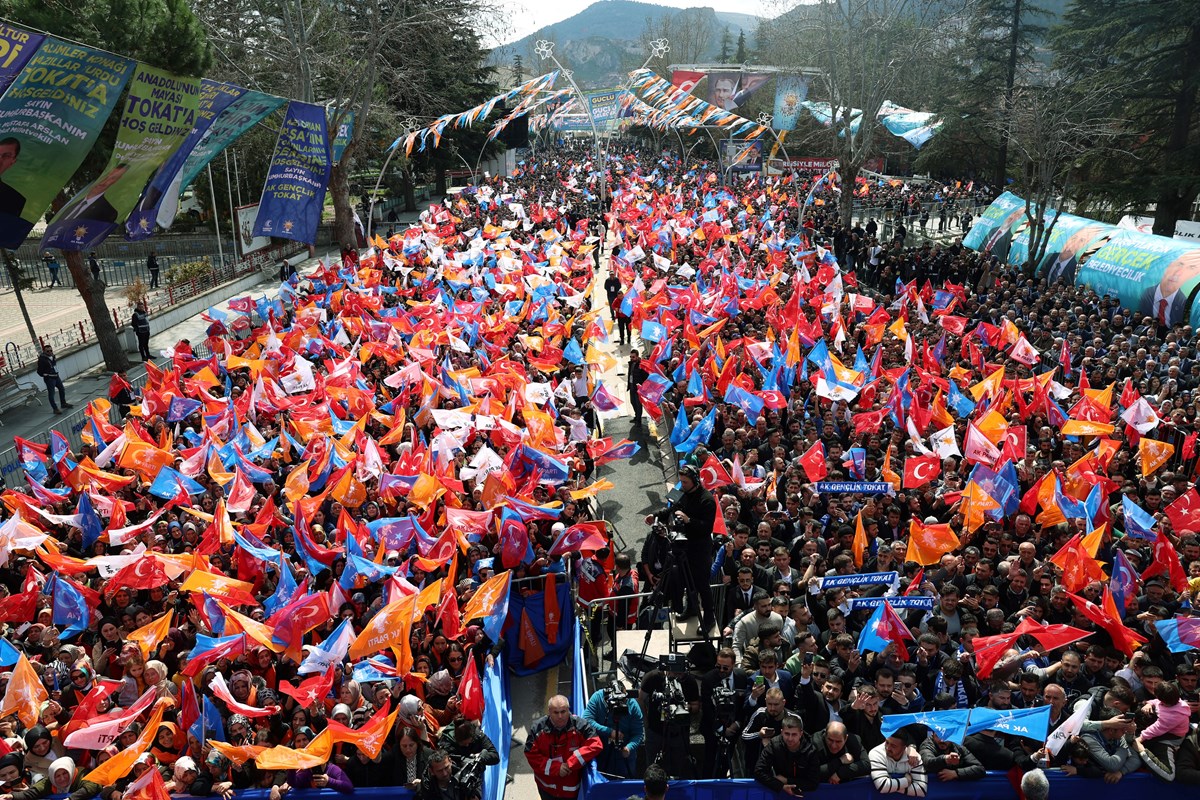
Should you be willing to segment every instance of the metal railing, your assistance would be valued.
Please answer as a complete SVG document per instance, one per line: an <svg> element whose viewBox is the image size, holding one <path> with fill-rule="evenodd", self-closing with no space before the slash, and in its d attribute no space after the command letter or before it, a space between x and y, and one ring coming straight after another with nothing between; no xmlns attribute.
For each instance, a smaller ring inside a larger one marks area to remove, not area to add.
<svg viewBox="0 0 1200 800"><path fill-rule="evenodd" d="M211 271L185 281L165 285L151 292L147 298L148 311L152 315L157 314L230 282L273 266L279 259L297 254L305 249L304 245L292 241L254 252L239 260L213 264ZM83 319L53 331L39 331L39 347L30 342L5 344L3 354L9 369L18 372L35 365L41 347L48 343L59 353L81 346L86 346L95 340L95 327L91 319ZM120 331L129 323L133 309L126 305L110 309L115 327Z"/></svg>

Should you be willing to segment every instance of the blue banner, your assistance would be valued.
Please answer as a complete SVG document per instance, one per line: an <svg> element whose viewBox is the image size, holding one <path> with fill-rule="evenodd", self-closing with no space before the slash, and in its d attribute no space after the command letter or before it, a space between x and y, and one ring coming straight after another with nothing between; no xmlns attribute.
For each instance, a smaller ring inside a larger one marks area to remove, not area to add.
<svg viewBox="0 0 1200 800"><path fill-rule="evenodd" d="M998 710L980 707L970 709L970 719L967 733L971 734L983 731L990 730L1022 737L1038 742L1045 742L1048 732L1051 709L1048 705L1034 708Z"/></svg>
<svg viewBox="0 0 1200 800"><path fill-rule="evenodd" d="M964 708L911 714L887 714L882 717L881 731L884 736L890 736L900 729L909 725L923 725L943 740L962 745L967 733L968 719L973 710Z"/></svg>
<svg viewBox="0 0 1200 800"><path fill-rule="evenodd" d="M18 247L86 157L102 127L113 112L136 62L93 49L48 37L0 100L0 247L11 249Z"/></svg>
<svg viewBox="0 0 1200 800"><path fill-rule="evenodd" d="M45 38L43 34L27 31L7 25L0 25L0 96L8 88L33 56Z"/></svg>
<svg viewBox="0 0 1200 800"><path fill-rule="evenodd" d="M506 659L512 672L519 676L532 675L562 662L573 648L575 643L571 621L574 617L569 588L565 580L558 580L556 586L559 608L560 627L556 643L551 645L547 638L544 624L546 592L538 590L524 596L520 591L510 591L506 640ZM526 666L523 651L521 647L520 622L523 611L527 613L544 655L541 660Z"/></svg>
<svg viewBox="0 0 1200 800"><path fill-rule="evenodd" d="M618 98L622 92L614 91L590 92L587 95L589 106L592 116L598 127L602 124L616 119L619 114L619 107Z"/></svg>
<svg viewBox="0 0 1200 800"><path fill-rule="evenodd" d="M291 100L277 139L252 235L284 238L309 244L315 243L331 169L330 148L325 107Z"/></svg>
<svg viewBox="0 0 1200 800"><path fill-rule="evenodd" d="M1105 243L1121 230L1115 226L1064 213L1058 219L1047 238L1045 250L1037 266L1037 274L1045 276L1049 282L1061 280L1073 285L1079 265L1093 255Z"/></svg>
<svg viewBox="0 0 1200 800"><path fill-rule="evenodd" d="M794 129L802 109L801 104L807 99L808 89L808 77L801 75L779 75L776 82L777 86L775 99L772 126L776 131L789 131Z"/></svg>
<svg viewBox="0 0 1200 800"><path fill-rule="evenodd" d="M874 609L886 602L896 609L918 609L931 610L934 606L935 598L921 595L912 596L851 598L848 602L851 610L866 609Z"/></svg>
<svg viewBox="0 0 1200 800"><path fill-rule="evenodd" d="M179 196L212 159L254 125L282 105L285 99L255 91L245 91L243 95L226 107L225 111L219 115L186 159L178 183L178 190L168 191L159 209L157 222L161 228L169 228L177 213Z"/></svg>
<svg viewBox="0 0 1200 800"><path fill-rule="evenodd" d="M895 583L898 579L898 571L889 572L840 575L825 577L821 578L821 588L826 588Z"/></svg>
<svg viewBox="0 0 1200 800"><path fill-rule="evenodd" d="M136 207L126 222L126 238L131 241L141 240L153 234L160 207L168 193L177 198L181 188L179 184L186 161L198 144L209 131L216 120L229 106L245 94L246 89L229 84L205 79L201 82L199 102L192 128L187 137L156 173L142 195Z"/></svg>
<svg viewBox="0 0 1200 800"><path fill-rule="evenodd" d="M482 684L485 703L482 730L497 745L510 741L513 732L511 707L508 688L508 674L504 667L504 657L502 653L495 658L494 664L485 667L482 677ZM486 767L484 773L483 797L498 798L503 796L508 769L510 747L497 746L500 760L497 764ZM356 787L355 796L361 795L362 789Z"/></svg>
<svg viewBox="0 0 1200 800"><path fill-rule="evenodd" d="M819 493L849 493L872 494L886 494L892 491L891 483L885 482L818 482L815 489Z"/></svg>

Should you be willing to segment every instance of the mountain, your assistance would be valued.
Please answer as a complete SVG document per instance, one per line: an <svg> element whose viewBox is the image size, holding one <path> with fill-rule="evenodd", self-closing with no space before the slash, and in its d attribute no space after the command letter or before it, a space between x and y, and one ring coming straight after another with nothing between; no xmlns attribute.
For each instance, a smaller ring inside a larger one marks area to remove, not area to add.
<svg viewBox="0 0 1200 800"><path fill-rule="evenodd" d="M715 11L711 8L680 9L631 0L600 0L570 18L538 30L528 36L492 50L491 62L503 76L516 56L520 56L527 76L543 71L533 51L537 40L546 39L556 43L555 55L583 88L606 88L620 85L629 71L641 65L648 54L641 42L648 29L655 38L664 34L671 42L669 61L678 63L718 61L724 30L730 31L730 53L735 49L739 33L744 32L748 48L753 46L756 30L761 18L748 14Z"/></svg>

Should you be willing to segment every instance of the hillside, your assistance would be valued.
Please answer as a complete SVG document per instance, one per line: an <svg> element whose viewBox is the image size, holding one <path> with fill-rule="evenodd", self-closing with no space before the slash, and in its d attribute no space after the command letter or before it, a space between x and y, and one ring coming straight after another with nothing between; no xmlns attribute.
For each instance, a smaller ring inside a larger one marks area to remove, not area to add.
<svg viewBox="0 0 1200 800"><path fill-rule="evenodd" d="M719 57L723 32L727 27L734 47L740 32L744 32L748 46L752 46L760 18L749 14L717 12L710 8L680 9L631 0L600 0L570 18L538 30L528 36L492 50L492 63L502 72L519 54L529 75L541 71L533 51L535 42L543 38L556 42L556 55L583 88L603 88L619 85L628 71L641 65L647 55L640 39L648 28L658 37L664 30L672 42L671 61L715 61Z"/></svg>

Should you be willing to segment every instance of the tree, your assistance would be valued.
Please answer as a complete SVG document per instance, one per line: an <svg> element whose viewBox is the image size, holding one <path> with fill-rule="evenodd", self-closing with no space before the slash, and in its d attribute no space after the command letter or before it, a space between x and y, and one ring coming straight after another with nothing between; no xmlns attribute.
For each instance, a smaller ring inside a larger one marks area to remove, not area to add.
<svg viewBox="0 0 1200 800"><path fill-rule="evenodd" d="M735 62L739 64L745 64L748 60L748 56L746 46L746 38L744 30L740 30L737 42L735 56Z"/></svg>
<svg viewBox="0 0 1200 800"><path fill-rule="evenodd" d="M63 0L49 4L44 0L6 0L0 3L1 15L16 24L54 32L58 35L144 62L182 76L201 76L211 63L212 55L204 33L192 11L183 0ZM104 295L103 284L92 279L80 251L64 251L64 260L92 321L107 369L114 371L128 369L129 360L121 343ZM55 213L81 188L99 176L107 163L116 135L120 113L114 113L71 182L54 201L50 210Z"/></svg>
<svg viewBox="0 0 1200 800"><path fill-rule="evenodd" d="M1110 87L1089 80L1057 76L1033 86L1017 82L1010 99L1002 99L993 119L1003 141L1008 141L1017 168L1012 189L1025 198L1025 210L1028 221L1028 250L1025 268L1031 274L1044 255L1049 238L1071 195L1081 172L1080 158L1087 153L1114 156L1113 144L1117 135L1117 122L1104 114L1111 105Z"/></svg>
<svg viewBox="0 0 1200 800"><path fill-rule="evenodd" d="M15 294L22 317L35 348L40 349L40 343L23 296L23 292L32 288L34 282L31 276L26 276L15 255L12 251L5 249L0 249L0 255L3 259Z"/></svg>
<svg viewBox="0 0 1200 800"><path fill-rule="evenodd" d="M732 37L728 26L724 26L722 33L720 43L719 61L723 64L728 64L732 55Z"/></svg>
<svg viewBox="0 0 1200 800"><path fill-rule="evenodd" d="M1154 233L1172 237L1177 220L1184 219L1200 193L1200 20L1194 3L1186 0L1160 0L1151 4L1134 0L1106 0L1102 3L1073 3L1062 24L1053 34L1058 67L1073 74L1090 74L1093 81L1113 87L1111 114L1125 120L1121 143L1130 155L1116 159L1087 156L1084 160L1090 171L1093 192L1108 204L1140 210L1155 205Z"/></svg>
<svg viewBox="0 0 1200 800"><path fill-rule="evenodd" d="M803 4L777 19L778 31L772 38L772 59L773 63L817 67L821 72L809 94L823 94L830 104L832 123L821 131L821 137L838 158L842 186L852 188L861 168L876 150L877 114L885 100L903 102L904 97L895 93L915 80L930 61L939 59L950 37L953 6L948 0L820 0L815 4ZM843 190L838 210L843 219L850 220L854 192Z"/></svg>
<svg viewBox="0 0 1200 800"><path fill-rule="evenodd" d="M525 81L525 71L522 56L518 53L514 53L509 79L510 84L514 86L519 85Z"/></svg>

